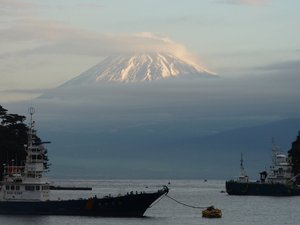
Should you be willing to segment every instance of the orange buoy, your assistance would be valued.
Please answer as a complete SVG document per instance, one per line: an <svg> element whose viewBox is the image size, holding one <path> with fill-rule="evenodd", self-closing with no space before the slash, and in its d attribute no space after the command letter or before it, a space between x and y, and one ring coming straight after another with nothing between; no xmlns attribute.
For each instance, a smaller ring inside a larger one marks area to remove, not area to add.
<svg viewBox="0 0 300 225"><path fill-rule="evenodd" d="M214 206L211 206L206 209L202 211L202 217L209 218L220 218L222 217L222 213L220 209L214 208Z"/></svg>

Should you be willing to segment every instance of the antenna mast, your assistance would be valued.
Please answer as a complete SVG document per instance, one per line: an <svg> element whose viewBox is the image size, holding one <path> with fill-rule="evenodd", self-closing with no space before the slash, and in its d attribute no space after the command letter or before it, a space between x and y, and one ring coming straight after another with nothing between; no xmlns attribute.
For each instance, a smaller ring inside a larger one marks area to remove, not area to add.
<svg viewBox="0 0 300 225"><path fill-rule="evenodd" d="M30 107L28 110L28 111L30 115L30 124L29 128L28 143L28 147L32 147L33 141L33 130L34 126L33 115L35 113L35 109L34 107Z"/></svg>

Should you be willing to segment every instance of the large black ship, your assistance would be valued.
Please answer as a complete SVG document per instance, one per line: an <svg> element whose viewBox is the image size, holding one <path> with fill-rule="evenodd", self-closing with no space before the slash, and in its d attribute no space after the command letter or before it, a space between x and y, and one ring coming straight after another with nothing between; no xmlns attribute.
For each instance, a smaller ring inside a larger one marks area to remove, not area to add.
<svg viewBox="0 0 300 225"><path fill-rule="evenodd" d="M111 197L99 198L95 197L87 199L65 200L48 200L44 201L32 200L8 200L8 199L0 201L0 214L34 215L68 215L91 216L116 217L142 217L151 204L169 191L166 187L153 193L147 193L131 194L115 197Z"/></svg>
<svg viewBox="0 0 300 225"><path fill-rule="evenodd" d="M233 180L226 181L226 190L229 195L248 195L271 196L300 196L300 187L297 181L299 174L293 168L293 159L282 153L279 147L273 143L272 152L273 157L272 160L272 164L270 167L269 171L262 171L260 174L260 179L256 181L250 181L248 176L246 175L243 164L243 157L241 157L240 170L240 174L237 179ZM300 131L298 138L300 141Z"/></svg>
<svg viewBox="0 0 300 225"><path fill-rule="evenodd" d="M28 143L25 148L27 154L25 164L21 166L15 165L4 165L4 172L3 179L0 184L0 214L42 215L69 215L92 216L125 217L142 217L147 209L157 200L168 193L168 188L165 186L161 189L154 192L135 192L131 192L124 195L114 196L108 196L101 198L93 197L85 199L67 200L50 200L50 191L51 187L48 181L43 175L45 171L44 166L45 161L43 157L45 150L43 143L35 142L35 134L34 123L31 116L34 114L34 109L30 107L30 128L28 132Z"/></svg>

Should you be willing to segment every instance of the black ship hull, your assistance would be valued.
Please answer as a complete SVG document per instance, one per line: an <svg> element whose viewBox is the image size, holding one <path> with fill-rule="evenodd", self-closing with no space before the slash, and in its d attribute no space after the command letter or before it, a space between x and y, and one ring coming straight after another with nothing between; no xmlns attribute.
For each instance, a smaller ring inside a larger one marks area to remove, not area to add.
<svg viewBox="0 0 300 225"><path fill-rule="evenodd" d="M168 193L168 187L153 193L146 193L132 194L116 197L95 198L85 199L71 200L49 201L30 202L18 201L0 201L0 214L21 215L65 215L88 216L115 217L142 217L147 209L159 198Z"/></svg>
<svg viewBox="0 0 300 225"><path fill-rule="evenodd" d="M269 196L300 196L300 189L298 186L285 184L275 183L271 184L271 183L249 182L227 181L226 184L226 192L230 195L238 195Z"/></svg>

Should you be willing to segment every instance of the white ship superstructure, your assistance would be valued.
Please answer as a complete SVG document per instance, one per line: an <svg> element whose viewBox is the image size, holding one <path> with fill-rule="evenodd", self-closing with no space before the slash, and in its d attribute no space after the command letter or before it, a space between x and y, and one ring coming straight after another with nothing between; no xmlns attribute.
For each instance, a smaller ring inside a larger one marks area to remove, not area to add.
<svg viewBox="0 0 300 225"><path fill-rule="evenodd" d="M293 174L292 169L292 165L285 154L282 153L279 146L275 145L274 141L273 143L272 150L272 165L270 166L270 170L266 178L266 182L271 183L281 183L285 184L293 180L294 175Z"/></svg>

